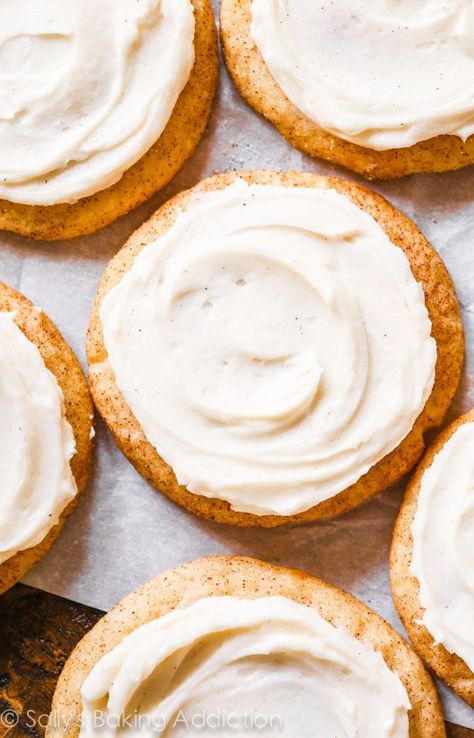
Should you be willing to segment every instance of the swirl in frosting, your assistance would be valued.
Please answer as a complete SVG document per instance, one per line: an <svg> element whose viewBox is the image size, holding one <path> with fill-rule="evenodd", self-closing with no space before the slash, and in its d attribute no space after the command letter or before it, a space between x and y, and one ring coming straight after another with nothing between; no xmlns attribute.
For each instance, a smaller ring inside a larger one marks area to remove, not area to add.
<svg viewBox="0 0 474 738"><path fill-rule="evenodd" d="M409 699L399 677L388 668L381 655L346 632L329 624L316 611L280 596L251 600L225 596L205 598L137 628L97 662L82 686L82 714L80 738L96 738L98 719L104 727L99 734L109 738L119 735L148 736L157 735L178 737L196 733L205 736L220 735L259 736L266 727L265 734L291 738L317 738L362 736L366 738L408 738Z"/></svg>
<svg viewBox="0 0 474 738"><path fill-rule="evenodd" d="M48 205L76 200L113 185L159 138L189 77L194 61L194 14L190 0L24 0L2 0L0 9L0 196L10 201L35 205Z"/></svg>
<svg viewBox="0 0 474 738"><path fill-rule="evenodd" d="M239 179L226 189L197 195L171 228L139 253L131 269L105 297L100 308L104 342L116 383L151 444L173 469L179 482L192 492L229 501L234 510L259 514L291 515L307 509L347 488L406 438L430 394L434 380L436 348L421 286L415 280L403 250L393 245L375 219L333 189L250 185Z"/></svg>
<svg viewBox="0 0 474 738"><path fill-rule="evenodd" d="M342 139L376 150L407 147L440 134L453 134L465 140L474 133L474 6L471 0L372 0L317 0L251 0L251 34L269 70L283 92L296 107L323 129Z"/></svg>

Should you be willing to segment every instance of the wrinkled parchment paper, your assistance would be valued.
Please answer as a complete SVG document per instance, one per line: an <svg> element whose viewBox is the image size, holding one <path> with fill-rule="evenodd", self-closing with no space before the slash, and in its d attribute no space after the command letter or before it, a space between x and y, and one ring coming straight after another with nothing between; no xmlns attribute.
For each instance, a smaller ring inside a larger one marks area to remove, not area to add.
<svg viewBox="0 0 474 738"><path fill-rule="evenodd" d="M390 597L388 577L388 553L392 526L401 499L402 489L389 490L366 505L340 519L314 525L276 530L249 530L222 526L203 521L180 509L146 483L119 452L103 424L97 420L97 451L92 482L78 507L67 521L64 532L44 561L27 576L26 583L106 610L138 585L164 569L206 554L245 554L309 571L355 594L402 631ZM26 294L54 320L85 366L84 341L88 319L98 282L106 264L143 220L173 194L198 182L201 178L221 170L246 168L295 169L336 174L357 180L354 175L309 158L289 146L272 127L251 111L237 94L222 65L219 92L207 133L193 158L166 189L133 213L93 236L49 244L39 243L9 234L0 235L0 279ZM469 352L461 386L450 416L454 417L474 405L474 167L455 173L414 177L372 185L415 221L440 253L453 276L462 307ZM447 720L474 728L474 713L444 687L443 694Z"/></svg>

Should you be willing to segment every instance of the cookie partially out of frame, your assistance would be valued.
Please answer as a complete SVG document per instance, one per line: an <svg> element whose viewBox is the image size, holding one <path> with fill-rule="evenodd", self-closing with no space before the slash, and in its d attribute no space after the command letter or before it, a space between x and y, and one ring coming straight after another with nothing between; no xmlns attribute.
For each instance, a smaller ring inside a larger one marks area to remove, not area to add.
<svg viewBox="0 0 474 738"><path fill-rule="evenodd" d="M417 502L423 476L437 455L461 425L474 422L474 410L450 425L436 440L424 456L409 484L394 528L390 559L390 573L392 590L394 601L405 628L416 651L426 662L461 698L474 708L474 674L460 657L451 653L441 644L435 644L434 639L422 622L423 612L419 599L419 582L410 572L413 554L413 541L411 530L417 507Z"/></svg>
<svg viewBox="0 0 474 738"><path fill-rule="evenodd" d="M178 100L166 127L157 141L141 159L128 170L116 184L93 195L83 198L72 204L64 203L48 206L36 206L13 203L0 199L0 228L37 239L48 240L66 239L94 232L129 212L170 181L194 151L204 131L209 115L216 87L218 71L216 28L210 0L191 0L195 14L195 63L188 81Z"/></svg>
<svg viewBox="0 0 474 738"><path fill-rule="evenodd" d="M76 452L69 463L77 485L78 493L61 514L60 521L38 545L21 551L0 565L0 594L10 588L44 557L60 533L65 519L86 487L89 475L93 442L92 437L93 408L86 380L79 364L73 352L51 320L40 310L35 307L26 297L0 282L0 312L16 311L15 322L27 338L36 345L46 366L55 376L64 396L65 417L73 429L76 446Z"/></svg>
<svg viewBox="0 0 474 738"><path fill-rule="evenodd" d="M274 79L250 33L251 15L251 0L222 0L220 16L221 38L227 67L242 97L259 113L269 120L291 144L305 153L348 168L370 179L391 179L418 172L441 172L456 169L474 163L474 135L464 143L460 137L450 135L441 135L406 148L379 151L366 148L339 138L325 131L296 107L287 97Z"/></svg>
<svg viewBox="0 0 474 738"><path fill-rule="evenodd" d="M434 685L419 659L406 643L385 620L352 596L306 573L276 566L250 558L228 557L210 557L197 560L161 574L144 585L121 602L99 621L77 646L67 662L59 679L53 700L50 724L46 733L47 738L74 738L78 735L82 709L80 693L81 686L95 664L127 635L137 628L177 608L187 606L199 599L211 596L231 596L250 599L268 596L280 595L315 609L324 619L336 627L343 628L353 636L382 654L387 666L398 675L408 694L412 708L409 714L409 738L445 738L445 728L441 709Z"/></svg>
<svg viewBox="0 0 474 738"><path fill-rule="evenodd" d="M177 195L156 212L130 239L109 264L102 279L91 318L87 340L90 385L95 403L113 434L119 447L142 475L173 500L192 512L218 522L246 526L272 527L287 523L302 523L335 516L352 509L396 482L413 467L423 453L425 431L441 423L457 388L464 357L464 338L459 309L451 279L441 259L413 223L380 196L360 186L347 181L296 172L277 173L266 171L218 174L203 181L193 189ZM173 471L160 457L148 440L117 387L104 344L99 309L105 296L132 266L136 257L143 247L165 233L174 222L180 210L185 210L197 192L207 192L225 188L239 177L250 183L295 187L323 186L332 188L343 194L372 216L385 231L393 244L403 249L410 263L414 278L423 285L426 305L432 324L432 334L437 344L436 378L432 393L411 432L395 450L370 469L357 483L333 497L301 513L292 516L258 515L233 511L227 502L197 495L178 485Z"/></svg>

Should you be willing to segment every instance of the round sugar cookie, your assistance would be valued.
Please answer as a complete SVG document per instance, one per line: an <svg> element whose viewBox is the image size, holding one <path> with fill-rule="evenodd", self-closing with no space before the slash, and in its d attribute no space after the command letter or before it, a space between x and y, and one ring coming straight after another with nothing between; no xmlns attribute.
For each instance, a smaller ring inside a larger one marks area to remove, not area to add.
<svg viewBox="0 0 474 738"><path fill-rule="evenodd" d="M459 309L451 280L440 258L413 223L387 203L382 197L359 186L346 181L296 172L276 173L265 171L220 174L205 180L191 190L181 193L166 204L134 234L109 264L102 279L91 318L87 339L90 384L95 404L107 423L122 451L144 477L173 500L192 512L218 522L238 525L271 527L287 523L302 523L335 516L355 507L394 483L413 467L424 450L424 431L441 423L457 387L463 362L464 341ZM200 194L223 190L238 180L252 184L269 184L287 188L302 187L330 188L342 194L371 216L385 232L393 244L403 250L408 259L413 276L423 287L426 308L432 324L432 335L437 345L436 375L431 395L411 430L397 448L370 468L357 482L335 495L297 514L256 514L235 511L226 501L193 493L178 484L173 470L159 455L147 437L118 388L105 346L100 311L103 300L131 268L137 256L146 245L167 233L180 212L184 211Z"/></svg>
<svg viewBox="0 0 474 738"><path fill-rule="evenodd" d="M0 312L15 312L15 322L24 334L38 349L46 367L55 377L64 395L65 416L72 429L77 450L69 463L77 486L77 494L62 513L58 524L53 527L42 541L35 546L20 551L0 565L0 593L10 588L44 557L60 533L65 519L86 487L90 471L93 442L93 407L86 380L79 364L71 349L50 319L24 296L5 284L0 283Z"/></svg>
<svg viewBox="0 0 474 738"><path fill-rule="evenodd" d="M220 15L221 37L225 60L230 73L240 93L252 108L269 120L291 144L305 153L351 169L369 179L392 179L415 173L442 172L456 169L474 163L474 136L470 136L465 142L460 137L452 135L440 135L404 148L394 148L383 150L370 149L336 136L322 129L290 101L272 75L251 35L251 0L222 0Z"/></svg>
<svg viewBox="0 0 474 738"><path fill-rule="evenodd" d="M0 228L36 239L55 240L71 238L91 233L106 226L142 203L171 180L194 151L202 136L209 116L218 78L217 34L210 0L191 0L194 9L195 25L194 47L195 51L195 62L188 81L180 95L165 129L156 142L139 161L128 169L117 183L92 195L84 197L73 203L61 203L53 205L27 205L0 200Z"/></svg>
<svg viewBox="0 0 474 738"><path fill-rule="evenodd" d="M433 670L442 679L464 700L474 708L474 674L464 660L453 652L448 651L444 645L436 642L423 621L424 610L420 602L420 583L411 570L413 558L414 545L412 528L417 510L420 491L424 475L432 466L434 461L457 431L467 423L474 423L474 410L454 422L442 433L429 448L416 470L408 485L399 514L394 527L390 558L390 574L392 591L395 604L411 641L416 651Z"/></svg>
<svg viewBox="0 0 474 738"><path fill-rule="evenodd" d="M49 725L46 734L47 738L74 738L79 735L82 712L81 689L85 680L99 660L136 629L177 609L181 610L204 598L229 596L247 600L276 596L281 596L312 609L332 626L341 629L382 655L388 669L397 674L407 693L411 706L408 714L410 738L444 738L446 734L441 708L434 685L419 659L387 622L360 601L327 583L300 571L283 568L250 558L228 557L208 557L183 565L159 575L131 594L105 615L79 643L66 663L58 682L53 700Z"/></svg>

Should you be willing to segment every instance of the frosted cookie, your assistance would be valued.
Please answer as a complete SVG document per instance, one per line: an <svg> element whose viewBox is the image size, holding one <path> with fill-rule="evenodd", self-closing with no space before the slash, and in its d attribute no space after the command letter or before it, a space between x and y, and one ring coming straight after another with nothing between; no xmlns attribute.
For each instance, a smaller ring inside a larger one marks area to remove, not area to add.
<svg viewBox="0 0 474 738"><path fill-rule="evenodd" d="M395 527L391 552L391 577L394 600L409 636L416 650L435 672L469 704L474 708L474 441L474 410L448 427L428 450L409 484Z"/></svg>
<svg viewBox="0 0 474 738"><path fill-rule="evenodd" d="M470 0L407 2L345 0L335 3L330 0L222 0L220 20L223 49L228 68L241 94L252 107L272 122L283 136L305 153L345 166L369 178L389 179L417 172L437 172L456 169L474 162L474 35Z"/></svg>
<svg viewBox="0 0 474 738"><path fill-rule="evenodd" d="M118 604L83 638L64 667L54 695L47 738L85 738L100 735L99 725L111 725L113 720L123 729L119 734L137 736L165 732L167 736L183 736L194 731L207 736L232 732L241 735L277 734L284 738L359 735L369 738L445 738L444 722L436 691L420 660L388 623L355 598L310 575L247 558L217 557L197 560L156 577Z"/></svg>
<svg viewBox="0 0 474 738"><path fill-rule="evenodd" d="M414 225L377 195L348 182L300 173L255 172L219 174L171 200L140 228L108 266L98 292L87 339L90 382L94 400L122 450L143 475L175 501L194 512L224 523L269 526L333 516L352 508L396 481L414 465L424 449L423 431L441 422L457 385L463 359L463 331L452 283L441 261Z"/></svg>
<svg viewBox="0 0 474 738"><path fill-rule="evenodd" d="M12 586L45 555L60 532L64 520L86 485L90 468L93 432L92 420L93 414L92 404L84 375L72 351L51 321L23 295L0 283L0 485L0 593Z"/></svg>
<svg viewBox="0 0 474 738"><path fill-rule="evenodd" d="M19 13L16 0L5 0L0 7L2 42L0 54L1 100L0 141L0 228L35 238L51 240L78 236L99 229L143 202L172 178L194 150L201 137L207 121L217 81L217 37L210 0L102 0L99 4L90 0L27 0Z"/></svg>

